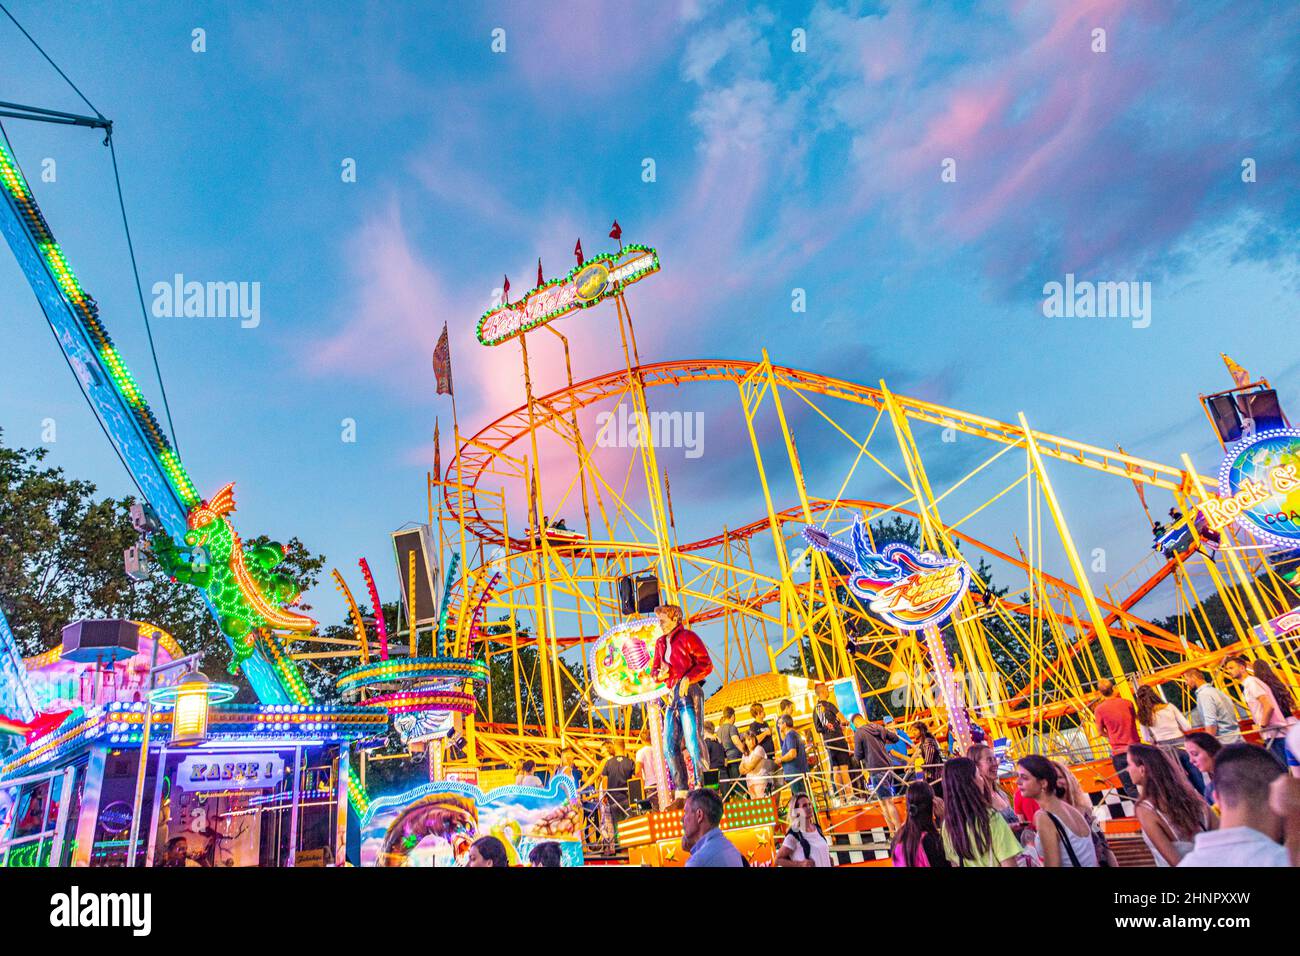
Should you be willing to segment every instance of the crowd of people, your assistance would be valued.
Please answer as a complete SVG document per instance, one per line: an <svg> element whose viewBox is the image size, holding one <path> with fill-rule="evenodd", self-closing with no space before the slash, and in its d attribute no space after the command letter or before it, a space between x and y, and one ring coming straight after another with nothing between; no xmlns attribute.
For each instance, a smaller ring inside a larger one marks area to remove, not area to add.
<svg viewBox="0 0 1300 956"><path fill-rule="evenodd" d="M700 787L673 804L683 810L683 846L690 854L687 866L746 865L720 828L724 801L737 796L759 799L779 794L784 802L784 837L776 853L776 866L831 866L833 855L818 812L847 802L879 801L889 834L892 865L911 867L985 866L1100 867L1118 865L1082 785L1066 763L1033 753L1016 760L1014 781L1006 787L998 757L979 733L963 754L949 738L950 755L924 721L899 729L856 713L846 721L825 684L818 683L810 728L798 730L792 700L780 700L773 721L762 702L751 703L746 724L729 705L702 727L702 768L715 771L717 786ZM1228 657L1222 675L1236 682L1264 746L1244 742L1237 707L1205 670L1191 670L1183 678L1196 705L1195 722L1148 686L1137 686L1131 701L1111 681L1102 678L1091 723L1109 746L1115 785L1131 798L1140 834L1155 866L1296 865L1300 852L1300 739L1291 692L1264 661ZM648 731L631 758L615 738L604 743L604 760L587 788L607 825L656 805L655 761ZM567 773L583 788L572 750L561 751L554 773ZM528 760L519 767L518 783L542 783Z"/></svg>

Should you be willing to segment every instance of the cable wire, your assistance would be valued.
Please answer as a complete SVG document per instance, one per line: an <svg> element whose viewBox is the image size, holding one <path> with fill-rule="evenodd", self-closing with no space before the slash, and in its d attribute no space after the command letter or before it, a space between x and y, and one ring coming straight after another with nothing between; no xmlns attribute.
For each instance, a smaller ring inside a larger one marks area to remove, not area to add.
<svg viewBox="0 0 1300 956"><path fill-rule="evenodd" d="M133 275L152 359L170 434L173 449L179 458L180 452L168 399L158 359L148 311L145 305L136 256L134 250L124 203L124 198L112 135L111 123L106 130L105 143L110 149L117 197L132 266ZM40 45L16 19L4 4L0 2L0 9L95 115L101 120L107 121L103 115Z"/></svg>

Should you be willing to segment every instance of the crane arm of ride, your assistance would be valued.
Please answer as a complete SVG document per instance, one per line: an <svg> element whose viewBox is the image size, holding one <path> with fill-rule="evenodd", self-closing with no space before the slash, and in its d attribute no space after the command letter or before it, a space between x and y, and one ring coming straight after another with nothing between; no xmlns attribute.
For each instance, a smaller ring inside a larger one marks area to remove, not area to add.
<svg viewBox="0 0 1300 956"><path fill-rule="evenodd" d="M316 622L285 607L298 597L292 581L274 569L284 557L278 545L245 550L227 515L235 509L232 485L228 485L207 501L202 500L100 319L95 300L83 290L49 228L6 140L0 135L0 227L38 301L86 397L161 526L150 538L151 553L174 580L199 587L232 651L232 671L240 668L263 703L310 703L311 696L274 630L306 631Z"/></svg>

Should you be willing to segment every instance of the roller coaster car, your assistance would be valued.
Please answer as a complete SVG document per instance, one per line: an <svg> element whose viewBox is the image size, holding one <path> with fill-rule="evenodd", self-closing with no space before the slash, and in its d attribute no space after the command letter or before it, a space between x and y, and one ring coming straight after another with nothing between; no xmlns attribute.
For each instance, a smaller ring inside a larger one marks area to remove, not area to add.
<svg viewBox="0 0 1300 956"><path fill-rule="evenodd" d="M586 541L586 536L580 532L574 531L561 526L551 525L544 529L543 533L547 540L553 543L569 544ZM534 531L529 530L529 538L535 545L540 543L540 536Z"/></svg>

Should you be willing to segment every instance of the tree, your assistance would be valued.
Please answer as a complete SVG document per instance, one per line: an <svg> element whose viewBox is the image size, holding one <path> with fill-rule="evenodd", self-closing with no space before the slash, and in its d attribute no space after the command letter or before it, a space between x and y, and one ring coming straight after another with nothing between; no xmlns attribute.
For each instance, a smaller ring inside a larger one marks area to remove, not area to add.
<svg viewBox="0 0 1300 956"><path fill-rule="evenodd" d="M58 645L64 625L81 618L119 618L147 621L170 633L187 653L202 652L202 669L216 680L225 675L231 653L199 590L174 583L152 561L141 562L146 578L137 582L126 574L123 554L139 540L129 514L135 499L97 498L95 484L66 476L63 469L43 466L49 449L9 448L0 443L0 601L23 654L35 654ZM295 537L288 542L283 568L304 591L315 584L326 561ZM270 542L264 535L248 540L250 548Z"/></svg>

